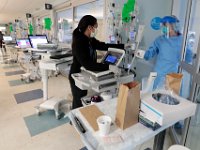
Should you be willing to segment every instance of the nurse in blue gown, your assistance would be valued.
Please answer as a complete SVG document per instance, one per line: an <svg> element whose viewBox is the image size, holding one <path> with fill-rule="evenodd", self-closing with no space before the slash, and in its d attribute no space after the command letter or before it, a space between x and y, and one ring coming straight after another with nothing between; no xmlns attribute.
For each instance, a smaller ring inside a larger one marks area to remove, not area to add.
<svg viewBox="0 0 200 150"><path fill-rule="evenodd" d="M154 71L157 72L157 77L155 80L154 85L154 89L159 87L159 86L163 85L165 77L168 73L176 73L178 70L179 63L180 61L183 38L183 37L179 30L178 24L179 20L175 17L171 16L165 16L165 17L161 19L162 27L162 31L163 35L157 37L145 53L144 58L145 60L149 60L157 55L156 62L154 67ZM192 58L192 53L190 49L186 49L186 62L191 62Z"/></svg>

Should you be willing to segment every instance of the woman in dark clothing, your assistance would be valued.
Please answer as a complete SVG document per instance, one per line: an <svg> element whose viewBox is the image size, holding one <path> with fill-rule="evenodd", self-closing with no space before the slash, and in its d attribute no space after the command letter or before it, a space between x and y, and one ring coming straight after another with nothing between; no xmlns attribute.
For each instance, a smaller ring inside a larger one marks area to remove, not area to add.
<svg viewBox="0 0 200 150"><path fill-rule="evenodd" d="M0 32L0 48L2 48L3 40L3 35L1 31Z"/></svg>
<svg viewBox="0 0 200 150"><path fill-rule="evenodd" d="M75 29L73 33L72 50L73 58L73 62L71 66L69 77L70 84L73 97L73 101L72 108L74 109L82 106L81 100L81 96L82 97L87 95L87 90L82 90L78 88L75 84L74 80L71 76L71 74L75 73L79 73L81 71L80 69L82 66L88 70L93 71L104 71L109 69L109 67L107 64L97 63L97 58L96 49L106 51L110 47L114 47L123 48L123 46L121 45L106 44L95 39L95 35L97 31L98 24L97 23L97 19L91 15L87 15L83 17L82 18L79 23L77 28Z"/></svg>
<svg viewBox="0 0 200 150"><path fill-rule="evenodd" d="M2 53L2 55L7 52L6 51L5 45L3 45L4 43L3 38L4 34L0 31L0 49ZM4 52L3 50L4 48Z"/></svg>

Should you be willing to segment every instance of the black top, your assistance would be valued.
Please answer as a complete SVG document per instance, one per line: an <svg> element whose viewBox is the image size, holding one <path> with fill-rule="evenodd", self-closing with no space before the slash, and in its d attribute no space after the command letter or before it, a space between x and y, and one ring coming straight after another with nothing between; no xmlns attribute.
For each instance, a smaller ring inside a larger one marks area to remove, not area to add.
<svg viewBox="0 0 200 150"><path fill-rule="evenodd" d="M59 59L72 56L72 54L71 53L67 53L65 54L61 54L50 56L50 59Z"/></svg>
<svg viewBox="0 0 200 150"><path fill-rule="evenodd" d="M77 35L73 39L72 48L73 62L71 66L70 73L71 74L75 73L79 73L82 66L88 70L93 71L104 71L109 69L109 65L107 64L97 63L97 57L96 50L104 50L104 51L108 50L109 47L124 48L124 45L122 44L118 45L114 44L106 44L103 42L101 42L94 38L89 38L83 34L81 33Z"/></svg>
<svg viewBox="0 0 200 150"><path fill-rule="evenodd" d="M0 33L0 41L3 41L3 35L4 34Z"/></svg>

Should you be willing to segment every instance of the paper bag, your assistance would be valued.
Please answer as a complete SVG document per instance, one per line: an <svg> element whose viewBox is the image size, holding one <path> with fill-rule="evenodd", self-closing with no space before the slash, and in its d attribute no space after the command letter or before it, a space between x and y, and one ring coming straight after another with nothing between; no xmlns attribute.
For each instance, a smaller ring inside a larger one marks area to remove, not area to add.
<svg viewBox="0 0 200 150"><path fill-rule="evenodd" d="M166 88L170 90L171 90L178 95L179 95L181 86L182 80L183 75L179 73L170 73L172 74L167 74L166 77Z"/></svg>
<svg viewBox="0 0 200 150"><path fill-rule="evenodd" d="M117 105L117 108L115 120L117 126L123 130L137 123L138 121L139 112L140 102L140 84L137 82L130 82L132 83L125 84L121 84L119 90Z"/></svg>

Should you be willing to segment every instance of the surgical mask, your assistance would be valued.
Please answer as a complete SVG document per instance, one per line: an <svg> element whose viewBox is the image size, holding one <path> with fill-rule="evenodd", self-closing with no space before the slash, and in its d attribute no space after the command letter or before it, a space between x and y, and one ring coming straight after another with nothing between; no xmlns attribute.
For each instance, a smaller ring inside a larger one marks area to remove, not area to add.
<svg viewBox="0 0 200 150"><path fill-rule="evenodd" d="M96 36L98 31L97 28L94 28L94 32L91 32L90 37L93 38Z"/></svg>
<svg viewBox="0 0 200 150"><path fill-rule="evenodd" d="M169 36L169 28L165 26L163 26L162 29L162 34L164 34L164 36L168 38Z"/></svg>

